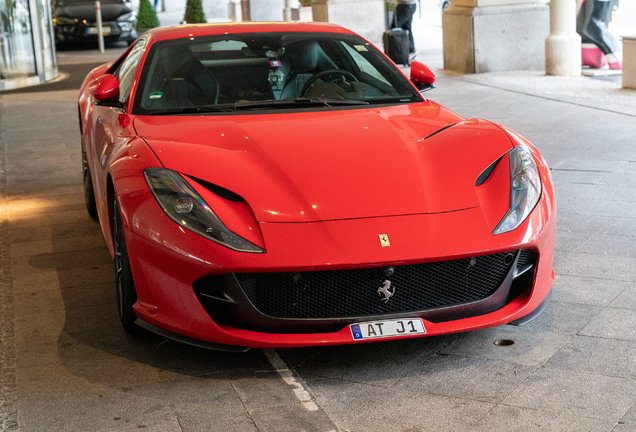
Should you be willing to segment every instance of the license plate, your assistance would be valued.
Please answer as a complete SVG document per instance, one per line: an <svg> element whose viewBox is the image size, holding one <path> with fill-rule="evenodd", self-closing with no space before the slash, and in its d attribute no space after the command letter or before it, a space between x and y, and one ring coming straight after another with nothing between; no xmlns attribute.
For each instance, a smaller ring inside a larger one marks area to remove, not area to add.
<svg viewBox="0 0 636 432"><path fill-rule="evenodd" d="M426 330L423 324L422 319L418 318L380 321L369 322L349 325L354 340L360 340L384 337L405 336L421 334L426 334Z"/></svg>
<svg viewBox="0 0 636 432"><path fill-rule="evenodd" d="M89 27L86 29L86 33L92 35L97 35L98 33L98 28L96 27ZM104 36L108 36L110 33L110 28L105 28L107 27L102 26L102 31Z"/></svg>

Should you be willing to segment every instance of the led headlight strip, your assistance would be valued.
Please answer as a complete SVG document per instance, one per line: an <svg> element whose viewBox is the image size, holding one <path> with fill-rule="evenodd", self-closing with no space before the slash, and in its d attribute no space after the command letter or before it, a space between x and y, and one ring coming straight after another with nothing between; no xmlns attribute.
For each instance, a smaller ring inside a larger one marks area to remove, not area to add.
<svg viewBox="0 0 636 432"><path fill-rule="evenodd" d="M181 226L214 242L238 252L265 253L263 249L227 229L219 218L203 199L187 182L178 172L160 168L148 168L143 172L147 183L155 198L168 217Z"/></svg>
<svg viewBox="0 0 636 432"><path fill-rule="evenodd" d="M525 145L519 145L511 150L508 154L510 173L510 205L508 211L493 231L494 235L505 233L513 230L520 226L532 211L540 199L542 188L539 172L531 152Z"/></svg>

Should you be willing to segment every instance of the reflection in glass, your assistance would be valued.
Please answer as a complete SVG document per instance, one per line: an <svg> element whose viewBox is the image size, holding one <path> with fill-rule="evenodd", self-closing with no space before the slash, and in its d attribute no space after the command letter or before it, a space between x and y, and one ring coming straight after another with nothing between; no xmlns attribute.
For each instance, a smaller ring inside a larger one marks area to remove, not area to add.
<svg viewBox="0 0 636 432"><path fill-rule="evenodd" d="M0 79L15 78L31 76L36 74L35 60L33 48L31 26L28 1L24 0L0 0Z"/></svg>

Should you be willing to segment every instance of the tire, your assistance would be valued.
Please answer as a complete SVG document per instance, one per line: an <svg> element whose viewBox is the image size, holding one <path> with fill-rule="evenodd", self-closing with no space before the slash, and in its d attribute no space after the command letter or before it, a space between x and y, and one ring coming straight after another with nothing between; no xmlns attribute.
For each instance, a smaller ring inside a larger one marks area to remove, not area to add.
<svg viewBox="0 0 636 432"><path fill-rule="evenodd" d="M92 218L97 220L98 216L94 191L90 169L87 159L85 147L83 139L81 144L82 150L83 179L83 183L85 202L87 211Z"/></svg>
<svg viewBox="0 0 636 432"><path fill-rule="evenodd" d="M133 309L133 305L137 302L137 295L132 274L124 235L122 222L118 204L116 197L113 197L113 238L114 262L116 277L117 299L118 315L123 328L130 334L136 336L140 335L142 329L135 324L137 317Z"/></svg>

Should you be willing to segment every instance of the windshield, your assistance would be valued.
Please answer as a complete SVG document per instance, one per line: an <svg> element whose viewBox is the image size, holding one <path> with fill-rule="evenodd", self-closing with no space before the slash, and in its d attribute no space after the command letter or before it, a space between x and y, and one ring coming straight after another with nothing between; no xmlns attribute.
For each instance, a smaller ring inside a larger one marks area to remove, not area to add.
<svg viewBox="0 0 636 432"><path fill-rule="evenodd" d="M388 61L375 47L358 36L332 33L282 32L278 33L256 33L200 37L158 42L151 48L142 73L133 109L134 114L158 115L174 113L211 112L227 112L243 110L300 109L311 107L326 107L417 102L424 100L399 70Z"/></svg>

